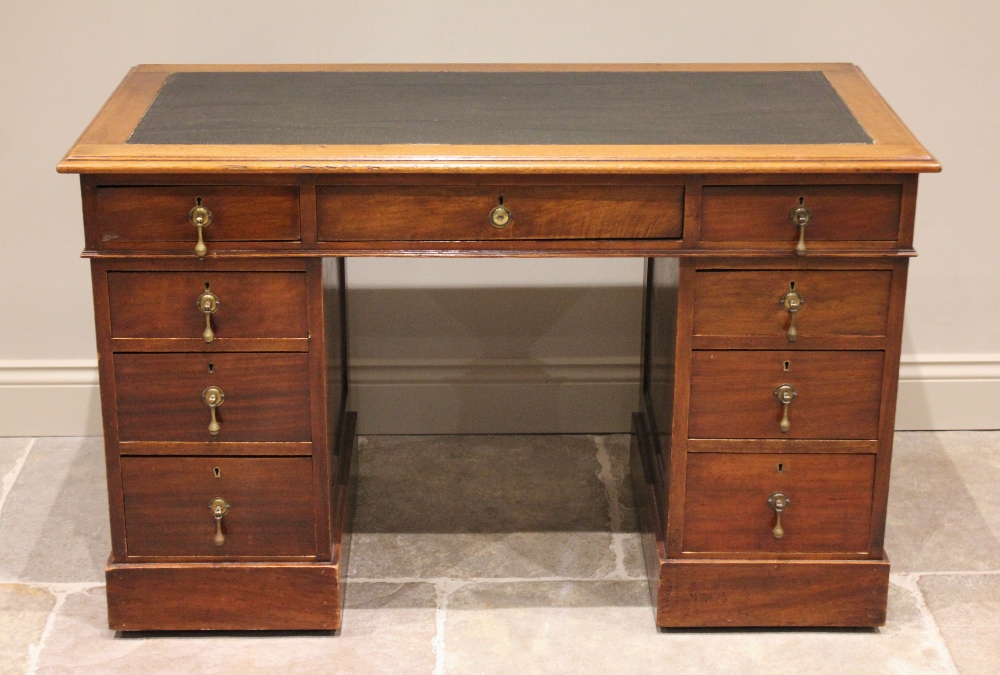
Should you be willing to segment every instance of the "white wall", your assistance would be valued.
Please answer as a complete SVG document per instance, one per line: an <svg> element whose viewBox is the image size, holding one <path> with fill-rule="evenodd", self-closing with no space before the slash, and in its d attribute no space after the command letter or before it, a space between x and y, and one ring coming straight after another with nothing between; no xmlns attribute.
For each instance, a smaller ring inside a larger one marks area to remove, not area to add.
<svg viewBox="0 0 1000 675"><path fill-rule="evenodd" d="M87 2L4 0L0 5L0 304L0 434L69 434L98 430L90 288L87 263L77 257L83 243L76 177L56 175L54 166L131 65L142 62L633 62L849 61L858 63L925 145L944 163L945 172L921 180L916 242L921 255L911 266L898 425L904 428L999 428L1000 409L1000 267L995 262L1000 232L993 207L1000 149L1000 4L986 0L955 2L860 0L737 2L569 2L378 2L94 0ZM619 425L632 402L638 334L639 261L445 261L351 260L349 275L354 288L353 347L359 366L358 404L368 430L609 430ZM429 310L423 322L401 331L369 309L389 298L403 311L419 306ZM495 287L546 288L546 293L500 293ZM469 366L485 359L500 370Z"/></svg>

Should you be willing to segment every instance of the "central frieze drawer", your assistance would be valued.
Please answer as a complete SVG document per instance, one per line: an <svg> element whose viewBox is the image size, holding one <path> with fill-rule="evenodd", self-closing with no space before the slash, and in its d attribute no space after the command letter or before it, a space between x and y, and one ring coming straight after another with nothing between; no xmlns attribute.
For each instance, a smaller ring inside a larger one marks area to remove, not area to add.
<svg viewBox="0 0 1000 675"><path fill-rule="evenodd" d="M870 545L870 525L875 459L874 454L754 454L690 453L687 458L683 548L689 552L867 552ZM780 519L772 504L776 503L774 495L781 495L788 503L781 504Z"/></svg>
<svg viewBox="0 0 1000 675"><path fill-rule="evenodd" d="M130 557L176 557L180 556L237 557L311 556L316 554L311 457L271 458L220 457L123 457L121 464L125 513L127 551ZM220 498L224 512L220 511L218 521L209 504Z"/></svg>
<svg viewBox="0 0 1000 675"><path fill-rule="evenodd" d="M498 186L318 186L317 191L317 212L320 241L566 239L663 239L680 238L682 231L684 189L678 185L636 186L594 185L560 186L503 185Z"/></svg>
<svg viewBox="0 0 1000 675"><path fill-rule="evenodd" d="M119 353L114 355L116 399L119 436L121 441L196 441L294 442L311 440L308 353L227 353L205 354L190 353L168 354ZM206 393L211 386L220 389L225 400L215 408L216 434L210 428L213 418Z"/></svg>
<svg viewBox="0 0 1000 675"><path fill-rule="evenodd" d="M116 242L189 242L193 250L199 229L193 225L190 218L191 208L201 205L211 213L211 223L203 228L203 236L210 249L212 241L293 241L301 239L298 186L256 186L161 186L99 187L96 191L96 208L103 245L113 247Z"/></svg>
<svg viewBox="0 0 1000 675"><path fill-rule="evenodd" d="M689 437L694 438L718 438L877 439L882 385L884 353L879 351L745 351L697 350L692 352L689 421ZM790 387L791 399L786 408L780 397L782 387ZM788 425L783 431L783 419Z"/></svg>

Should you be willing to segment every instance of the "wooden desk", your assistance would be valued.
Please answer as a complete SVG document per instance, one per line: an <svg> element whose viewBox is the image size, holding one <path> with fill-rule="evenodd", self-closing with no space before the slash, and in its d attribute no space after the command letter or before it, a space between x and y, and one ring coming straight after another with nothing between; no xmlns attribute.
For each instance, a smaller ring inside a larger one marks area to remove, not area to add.
<svg viewBox="0 0 1000 675"><path fill-rule="evenodd" d="M58 168L81 176L87 248L92 265L113 546L107 569L109 624L116 629L339 629L348 548L355 420L349 404L344 256L641 256L647 259L641 399L633 423L632 471L643 517L651 589L659 626L874 626L884 623L889 568L883 542L907 266L912 244L917 174L941 169L853 65L754 66L142 66L132 70Z"/></svg>

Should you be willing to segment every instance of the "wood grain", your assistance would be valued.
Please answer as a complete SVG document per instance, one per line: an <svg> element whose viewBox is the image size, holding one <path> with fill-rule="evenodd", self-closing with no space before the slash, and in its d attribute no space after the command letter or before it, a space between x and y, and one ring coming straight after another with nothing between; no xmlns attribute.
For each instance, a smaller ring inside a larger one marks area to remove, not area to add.
<svg viewBox="0 0 1000 675"><path fill-rule="evenodd" d="M242 186L182 185L178 186L98 187L96 191L96 210L101 232L100 237L103 247L113 248L139 242L183 242L190 245L192 251L197 238L197 229L191 223L188 215L198 199L213 215L211 224L203 229L204 238L211 251L211 242L248 241L291 241L300 239L298 189L294 186L272 186L258 185Z"/></svg>
<svg viewBox="0 0 1000 675"><path fill-rule="evenodd" d="M681 236L683 216L683 187L676 185L652 186L535 186L522 184L489 186L338 186L320 185L317 189L319 241L438 240L584 239L675 239ZM501 201L514 214L509 225L499 230L489 222L489 213Z"/></svg>
<svg viewBox="0 0 1000 675"><path fill-rule="evenodd" d="M889 570L888 561L732 561L662 560L659 581L660 594L656 617L657 625L664 627L871 627L885 625Z"/></svg>
<svg viewBox="0 0 1000 675"><path fill-rule="evenodd" d="M338 630L341 626L343 596L340 586L344 571L337 563L147 564L108 564L106 571L109 627L113 630L129 631L174 630Z"/></svg>
<svg viewBox="0 0 1000 675"><path fill-rule="evenodd" d="M701 270L695 276L694 336L752 337L775 338L774 345L780 348L802 347L810 343L810 338L829 337L886 336L892 272L888 271L821 271L793 269L789 270L717 271ZM789 343L786 337L792 315L781 306L781 298L793 288L805 302L794 318L798 337L794 343Z"/></svg>
<svg viewBox="0 0 1000 675"><path fill-rule="evenodd" d="M842 554L867 555L870 544L869 527L875 459L871 454L828 455L816 454L742 454L698 453L688 457L683 548L685 552L803 553L834 552ZM775 513L766 503L770 495L780 491L789 496L791 502L780 518L785 535L777 540L771 532L776 523Z"/></svg>
<svg viewBox="0 0 1000 675"><path fill-rule="evenodd" d="M214 441L311 441L310 420L310 396L307 355L300 353L237 354L220 353L216 354L114 354L119 434L122 441L190 441L210 443ZM220 387L225 395L225 402L216 410L221 429L217 436L209 435L210 410L202 400L202 391L211 384Z"/></svg>
<svg viewBox="0 0 1000 675"><path fill-rule="evenodd" d="M703 191L701 242L746 242L780 244L791 253L798 240L800 229L790 222L788 214L801 203L811 210L812 218L806 229L806 246L811 242L876 241L895 242L899 235L901 199L901 186L890 184L848 185L706 186Z"/></svg>
<svg viewBox="0 0 1000 675"><path fill-rule="evenodd" d="M108 275L112 338L190 338L195 340L195 348L203 350L225 350L230 338L308 338L309 334L306 318L306 293L305 274L293 272L221 272L207 270L203 272L112 272ZM210 318L215 337L211 344L204 343L205 316L197 305L197 299L206 290L219 298L219 308Z"/></svg>
<svg viewBox="0 0 1000 675"><path fill-rule="evenodd" d="M769 351L693 351L691 369L689 435L695 438L877 439L882 386L883 353L863 351L846 352L820 351L815 352ZM798 392L789 410L790 430L784 434L779 429L783 406L774 397L776 387L790 383ZM784 370L784 362L790 362L789 371Z"/></svg>
<svg viewBox="0 0 1000 675"><path fill-rule="evenodd" d="M316 555L312 463L310 457L124 457L122 461L128 559L171 558L183 557L222 560ZM221 519L225 540L221 548L214 543L215 521L208 504L214 497L223 497L230 505L230 511Z"/></svg>

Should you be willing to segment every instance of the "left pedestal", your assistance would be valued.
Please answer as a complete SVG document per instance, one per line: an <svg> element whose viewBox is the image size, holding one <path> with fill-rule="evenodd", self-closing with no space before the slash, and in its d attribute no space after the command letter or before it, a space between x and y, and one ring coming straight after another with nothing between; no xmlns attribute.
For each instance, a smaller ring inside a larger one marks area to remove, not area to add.
<svg viewBox="0 0 1000 675"><path fill-rule="evenodd" d="M154 257L120 255L92 260L113 551L106 570L110 628L118 630L339 630L349 542L356 417L348 411L343 260L335 259L216 256Z"/></svg>

